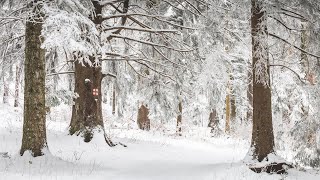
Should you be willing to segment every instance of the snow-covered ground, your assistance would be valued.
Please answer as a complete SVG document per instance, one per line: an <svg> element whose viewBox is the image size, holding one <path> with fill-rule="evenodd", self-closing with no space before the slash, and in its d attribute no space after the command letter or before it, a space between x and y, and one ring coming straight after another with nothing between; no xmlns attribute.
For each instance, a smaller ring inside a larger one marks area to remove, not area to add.
<svg viewBox="0 0 320 180"><path fill-rule="evenodd" d="M111 148L105 143L102 134L97 134L91 143L84 143L81 137L72 137L67 135L67 130L70 113L69 107L55 109L48 118L47 127L48 144L50 151L46 156L34 158L27 156L22 157L18 155L22 137L22 112L21 108L13 108L0 104L0 152L8 152L11 158L0 157L0 180L35 180L39 179L46 180L58 180L62 179L81 180L181 180L198 180L243 179L247 180L252 179L312 179L316 180L320 178L319 172L310 170L306 171L290 170L288 175L270 175L265 173L257 174L251 171L242 160L246 154L249 144L247 140L236 139L233 137L225 137L213 138L204 133L205 129L199 129L199 134L195 138L185 137L178 137L153 131L149 132L145 132L135 129L107 129L114 141L119 141L129 146L127 147L118 146Z"/></svg>

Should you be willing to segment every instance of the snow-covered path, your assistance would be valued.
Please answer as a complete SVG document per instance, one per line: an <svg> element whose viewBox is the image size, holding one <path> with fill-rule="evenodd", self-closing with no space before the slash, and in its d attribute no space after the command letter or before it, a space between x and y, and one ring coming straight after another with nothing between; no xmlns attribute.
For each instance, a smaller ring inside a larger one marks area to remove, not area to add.
<svg viewBox="0 0 320 180"><path fill-rule="evenodd" d="M15 154L19 149L20 141L19 137L15 138L13 134L21 134L17 132L6 135L1 133L0 138L11 142L6 143L6 147L10 148L1 147L0 151L7 151L11 148L12 159L2 159L0 166L0 179L81 179L93 178L98 179L171 179L191 180L200 179L215 179L214 167L220 164L224 163L232 166L231 162L236 162L243 158L246 150L243 148L238 148L231 144L214 146L213 144L201 143L183 139L168 139L166 144L135 139L122 138L117 140L129 146L127 147L118 146L113 148L108 147L103 140L102 135L89 144L84 143L81 138L67 136L65 132L58 132L48 131L48 139L51 156L38 158L35 160L29 157L22 158Z"/></svg>
<svg viewBox="0 0 320 180"><path fill-rule="evenodd" d="M4 158L0 156L0 180L61 180L155 180L209 180L232 179L237 180L241 179L245 180L270 179L306 179L315 180L320 178L317 172L302 172L295 170L290 170L288 175L269 175L264 173L260 174L252 173L245 164L241 162L247 151L248 147L248 142L241 140L227 137L202 139L193 140L192 138L178 137L158 134L155 132L145 132L137 130L112 130L113 138L116 141L120 141L129 147L117 146L113 148L107 146L102 135L97 133L92 142L88 143L84 143L82 138L68 136L66 129L68 125L67 121L53 121L49 120L47 123L48 133L48 143L50 151L46 156L35 158L27 156L20 157L18 154L21 143L21 135L22 127L21 112L7 109L5 113L0 108L0 115L3 123L0 123L0 152L9 152L12 158Z"/></svg>

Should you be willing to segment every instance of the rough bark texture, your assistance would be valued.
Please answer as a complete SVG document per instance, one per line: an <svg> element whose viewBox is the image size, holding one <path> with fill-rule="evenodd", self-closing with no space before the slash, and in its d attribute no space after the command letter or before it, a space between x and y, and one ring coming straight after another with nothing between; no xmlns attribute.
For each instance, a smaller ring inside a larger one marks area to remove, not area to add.
<svg viewBox="0 0 320 180"><path fill-rule="evenodd" d="M102 107L101 83L102 81L103 75L101 71L101 67L93 67L85 63L83 65L79 62L75 62L75 93L79 96L74 100L74 104L72 110L72 117L70 125L69 133L72 135L76 133L77 135L82 134L85 142L90 142L93 137L94 130L96 129L103 128ZM92 1L95 9L95 16L91 17L92 21L98 26L100 26L102 22L102 7L98 1ZM98 90L96 95L93 94L94 88ZM94 57L90 57L91 62L94 63Z"/></svg>
<svg viewBox="0 0 320 180"><path fill-rule="evenodd" d="M252 73L250 70L248 73L248 83L247 96L249 103L250 106L249 107L247 111L247 121L251 121L252 119L253 114L252 110L253 102L253 94L252 96L253 92Z"/></svg>
<svg viewBox="0 0 320 180"><path fill-rule="evenodd" d="M76 62L75 65L75 91L79 96L75 100L75 105L73 106L72 115L69 132L71 135L75 134L84 134L84 142L90 142L93 137L94 130L103 128L102 106L101 83L104 76L101 70L101 66L97 67L91 67L87 64L84 63L84 67L83 65ZM94 8L94 12L90 18L96 26L98 30L101 30L101 25L103 21L102 14L103 6L101 6L99 1L92 0ZM127 13L129 4L129 0L125 0L123 4L124 4L123 13ZM98 95L93 96L93 89L98 89ZM127 17L126 16L122 18L122 26L126 21ZM113 143L108 139L105 140L109 145L113 146ZM112 34L118 34L123 29L119 29ZM94 62L94 57L90 57L91 62ZM106 39L109 41L112 39L108 38ZM97 52L98 55L101 52Z"/></svg>
<svg viewBox="0 0 320 180"><path fill-rule="evenodd" d="M41 38L40 38L42 27L41 21L36 23L27 21L26 23L25 46L25 73L24 102L24 116L23 133L22 144L20 154L23 155L25 151L30 151L34 157L43 155L43 149L47 147L46 134L46 128L45 93L45 50L41 48ZM38 7L33 9L38 9L42 7Z"/></svg>
<svg viewBox="0 0 320 180"><path fill-rule="evenodd" d="M149 131L150 129L150 120L148 116L149 114L149 110L145 105L141 105L138 111L138 114L137 121L139 129L144 130L145 130Z"/></svg>
<svg viewBox="0 0 320 180"><path fill-rule="evenodd" d="M89 142L93 137L93 130L96 128L103 127L102 108L101 99L102 101L101 90L101 83L103 76L101 72L101 67L91 67L85 63L85 67L81 63L75 62L75 93L77 93L77 97L74 101L75 105L74 103L72 110L72 117L69 131L71 135L83 133L85 142ZM94 96L93 89L98 89L98 95Z"/></svg>
<svg viewBox="0 0 320 180"><path fill-rule="evenodd" d="M266 158L268 154L274 152L274 140L272 120L271 97L271 91L270 87L263 84L257 82L256 76L256 72L254 69L253 74L253 122L252 139L253 157L259 161L261 161ZM268 61L268 52L261 48L267 48L266 39L261 39L257 38L258 35L266 32L267 30L266 23L265 23L267 16L265 12L262 8L264 2L260 0L252 0L252 15L251 19L252 47L252 53L253 61L252 65L253 69L257 61L262 59L261 53L267 53L263 55L263 60ZM267 68L267 72L270 78L269 65ZM266 63L269 64L269 62Z"/></svg>

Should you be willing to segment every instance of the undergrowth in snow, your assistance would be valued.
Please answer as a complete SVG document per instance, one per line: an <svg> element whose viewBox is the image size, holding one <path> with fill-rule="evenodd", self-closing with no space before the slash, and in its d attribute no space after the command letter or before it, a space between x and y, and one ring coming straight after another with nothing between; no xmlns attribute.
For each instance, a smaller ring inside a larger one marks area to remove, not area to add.
<svg viewBox="0 0 320 180"><path fill-rule="evenodd" d="M291 169L287 175L270 175L265 173L257 174L251 171L244 160L250 145L248 137L236 135L212 137L209 129L203 127L191 126L185 128L181 137L176 135L172 126L162 127L161 131L154 129L149 132L138 130L134 123L124 123L109 114L105 113L106 131L115 142L122 142L129 147L118 146L111 148L104 142L103 133L96 133L91 143L85 143L81 137L68 135L68 126L71 114L71 107L63 105L53 108L47 118L47 131L49 152L47 150L45 156L34 158L27 153L21 157L18 152L21 145L23 117L22 108L14 108L0 104L0 115L2 122L0 126L0 152L8 152L10 157L0 157L0 180L7 180L11 179L20 180L31 180L71 179L80 180L84 179L103 180L107 179L118 180L132 179L143 180L209 180L232 179L236 180L265 179L318 179L320 176L317 171ZM111 112L108 107L104 107L104 112Z"/></svg>

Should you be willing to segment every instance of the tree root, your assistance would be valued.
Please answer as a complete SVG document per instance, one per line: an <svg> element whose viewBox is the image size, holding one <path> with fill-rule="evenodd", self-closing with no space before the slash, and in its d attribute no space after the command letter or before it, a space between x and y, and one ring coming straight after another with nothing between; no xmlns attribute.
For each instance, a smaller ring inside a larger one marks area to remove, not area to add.
<svg viewBox="0 0 320 180"><path fill-rule="evenodd" d="M104 138L106 142L110 147L114 147L118 145L120 145L124 147L126 147L128 146L120 142L116 143L115 143L111 140L112 139L108 137L106 133L104 128L103 127L104 134Z"/></svg>
<svg viewBox="0 0 320 180"><path fill-rule="evenodd" d="M287 170L294 167L290 164L288 164L283 162L281 163L280 163L275 162L271 163L261 167L255 166L253 165L248 167L254 172L257 173L266 172L270 174L275 174L273 173L280 174L287 174Z"/></svg>

